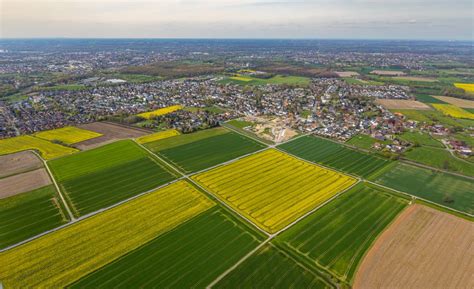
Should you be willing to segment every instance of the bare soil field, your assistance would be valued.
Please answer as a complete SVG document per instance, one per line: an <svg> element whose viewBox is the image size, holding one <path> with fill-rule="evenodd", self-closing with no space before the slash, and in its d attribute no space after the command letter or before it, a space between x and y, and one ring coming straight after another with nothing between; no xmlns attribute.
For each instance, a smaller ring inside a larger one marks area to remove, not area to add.
<svg viewBox="0 0 474 289"><path fill-rule="evenodd" d="M399 71L391 70L393 71L379 70L374 70L369 73L382 76L403 76L407 74L401 71Z"/></svg>
<svg viewBox="0 0 474 289"><path fill-rule="evenodd" d="M356 275L353 288L444 288L474 288L474 251L473 247L474 241L474 224L467 220L421 205L412 205L405 210L388 229L384 232L371 249L363 261Z"/></svg>
<svg viewBox="0 0 474 289"><path fill-rule="evenodd" d="M42 162L33 152L26 151L16 153L2 156L0 156L0 178L39 168L43 166Z"/></svg>
<svg viewBox="0 0 474 289"><path fill-rule="evenodd" d="M408 100L386 99L378 99L377 98L376 103L383 106L388 109L402 109L423 110L431 110L431 107L421 102L413 100Z"/></svg>
<svg viewBox="0 0 474 289"><path fill-rule="evenodd" d="M359 76L359 73L358 72L350 71L345 71L337 72L337 71L333 73L335 73L340 77L348 77Z"/></svg>
<svg viewBox="0 0 474 289"><path fill-rule="evenodd" d="M112 123L106 122L95 122L78 126L80 128L97 132L102 134L102 136L75 144L75 147L82 150L86 150L98 147L115 141L130 138L135 138L146 135L153 132L142 129L128 127Z"/></svg>
<svg viewBox="0 0 474 289"><path fill-rule="evenodd" d="M447 103L452 104L459 107L464 108L470 108L474 109L474 101L472 100L461 99L453 97L443 96L432 96Z"/></svg>
<svg viewBox="0 0 474 289"><path fill-rule="evenodd" d="M393 78L397 79L411 81L428 82L436 82L439 80L432 78L416 76L398 76Z"/></svg>
<svg viewBox="0 0 474 289"><path fill-rule="evenodd" d="M51 184L51 180L48 174L44 168L40 169L0 179L0 199L8 197L33 190Z"/></svg>

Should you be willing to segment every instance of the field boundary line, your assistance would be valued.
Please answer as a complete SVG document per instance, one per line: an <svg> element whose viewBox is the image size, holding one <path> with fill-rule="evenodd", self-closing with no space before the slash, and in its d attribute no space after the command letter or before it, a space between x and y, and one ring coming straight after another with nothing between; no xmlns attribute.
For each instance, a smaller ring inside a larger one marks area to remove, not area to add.
<svg viewBox="0 0 474 289"><path fill-rule="evenodd" d="M65 198L50 169L47 163L47 161L42 158L36 151L32 150L30 151L35 154L38 158L40 158L43 163L43 164L47 171L50 178L53 183L68 214L70 219L70 223L76 220L76 218L73 214Z"/></svg>
<svg viewBox="0 0 474 289"><path fill-rule="evenodd" d="M142 196L153 192L160 189L184 179L184 177L181 177L174 180L161 185L152 189L133 196L129 198L116 203L109 206L87 214L74 219L69 222L62 225L46 231L14 244L11 245L2 249L0 249L0 253L4 252L34 240L48 234L70 226L81 221L118 206L138 198Z"/></svg>
<svg viewBox="0 0 474 289"><path fill-rule="evenodd" d="M472 180L474 180L474 177L458 173L444 170L444 169L437 168L427 165L407 159L403 157L401 159L400 157L400 162L403 163L410 165L415 166L422 168L432 170L430 171L440 172L448 174L453 175L460 177L465 178Z"/></svg>
<svg viewBox="0 0 474 289"><path fill-rule="evenodd" d="M363 181L371 184L385 189L394 191L401 194L408 196L415 200L418 199L424 201L433 205L441 207L447 210L455 212L470 217L474 217L474 215L466 212L460 211L456 209L448 207L444 205L440 204L434 202L421 197L416 196L402 191L382 185L372 181L366 180Z"/></svg>

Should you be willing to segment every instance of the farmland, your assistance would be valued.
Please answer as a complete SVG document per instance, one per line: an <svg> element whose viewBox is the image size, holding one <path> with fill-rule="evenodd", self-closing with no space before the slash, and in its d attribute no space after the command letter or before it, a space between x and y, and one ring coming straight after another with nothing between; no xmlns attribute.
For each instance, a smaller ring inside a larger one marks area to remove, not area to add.
<svg viewBox="0 0 474 289"><path fill-rule="evenodd" d="M453 118L443 114L439 111L435 110L403 110L397 109L392 112L398 112L402 114L408 118L408 119L423 122L430 124L441 124L450 127L458 127L463 128L468 127L474 125L474 121L467 119Z"/></svg>
<svg viewBox="0 0 474 289"><path fill-rule="evenodd" d="M381 158L374 155L369 154L350 149L341 144L337 143L317 137L309 136L305 136L279 146L279 148L290 153L309 161L320 163L326 166L340 170L344 172L364 177L368 177L376 171L390 163L390 161Z"/></svg>
<svg viewBox="0 0 474 289"><path fill-rule="evenodd" d="M416 145L427 146L437 147L440 148L444 148L444 145L439 141L430 136L429 134L417 132L404 132L403 134L398 137L403 140L404 140Z"/></svg>
<svg viewBox="0 0 474 289"><path fill-rule="evenodd" d="M434 108L438 110L444 114L455 118L474 119L474 114L471 113L458 107L451 104L432 104Z"/></svg>
<svg viewBox="0 0 474 289"><path fill-rule="evenodd" d="M19 137L14 137L0 140L0 155L9 154L18 152L26 150L35 150L39 152L41 156L45 159L51 159L63 156L77 152L79 150L72 148L52 143L48 141L44 140L31 136L17 136Z"/></svg>
<svg viewBox="0 0 474 289"><path fill-rule="evenodd" d="M373 145L376 143L380 143L384 145L386 144L390 144L391 143L389 140L381 141L370 136L365 134L359 134L352 137L349 141L345 142L349 145L364 149L369 150L373 149Z"/></svg>
<svg viewBox="0 0 474 289"><path fill-rule="evenodd" d="M326 281L321 277L308 269L297 263L284 253L271 245L265 245L263 248L246 260L237 268L215 285L214 288L326 288L336 288L335 286Z"/></svg>
<svg viewBox="0 0 474 289"><path fill-rule="evenodd" d="M358 265L365 253L377 237L407 204L409 202L374 187L360 183L288 230L278 237L279 242L304 256L312 263L320 266L330 271L343 280L350 282Z"/></svg>
<svg viewBox="0 0 474 289"><path fill-rule="evenodd" d="M175 142L175 146L157 150L156 147L160 147L160 140L157 144L151 143L149 146L152 150L179 168L185 173L194 172L210 167L235 158L264 148L265 146L253 140L236 133L224 129L224 134L223 132L215 136L213 132L209 132L209 137L204 138L188 143L188 139L194 137L191 135L182 135L169 139L169 142ZM183 144L179 145L182 139ZM219 128L218 130L223 130Z"/></svg>
<svg viewBox="0 0 474 289"><path fill-rule="evenodd" d="M385 186L414 195L445 206L472 214L474 213L474 182L470 179L445 173L432 171L428 169L422 168L401 163L395 163L391 166L386 168L377 175L379 176L374 176L374 181Z"/></svg>
<svg viewBox="0 0 474 289"><path fill-rule="evenodd" d="M138 138L142 136L146 135L150 133L140 129L125 126L107 122L93 122L95 123L84 124L78 127L80 128L96 132L102 134L102 136L84 141L74 146L82 150L86 150L119 140L130 138Z"/></svg>
<svg viewBox="0 0 474 289"><path fill-rule="evenodd" d="M397 109L426 110L430 110L431 108L427 105L422 102L412 100L408 100L386 99L378 99L377 98L376 103L383 106L388 109Z"/></svg>
<svg viewBox="0 0 474 289"><path fill-rule="evenodd" d="M136 139L136 141L140 144L148 143L151 142L167 138L179 135L180 133L177 131L173 129L171 130L162 131L148 135L142 136Z"/></svg>
<svg viewBox="0 0 474 289"><path fill-rule="evenodd" d="M35 134L36 137L50 141L58 141L62 143L69 144L73 144L98 137L100 137L102 134L92 131L82 129L75 127L66 127L62 128L39 132Z"/></svg>
<svg viewBox="0 0 474 289"><path fill-rule="evenodd" d="M208 199L186 182L181 181L168 186L86 219L7 251L0 253L0 262L2 266L0 273L0 279L6 288L34 287L51 288L64 287L131 251L152 240L156 237L175 228L180 224L203 212L212 207L214 203Z"/></svg>
<svg viewBox="0 0 474 289"><path fill-rule="evenodd" d="M238 220L230 216L218 207L207 211L197 216L169 232L164 234L140 247L112 263L105 266L75 283L71 288L111 288L152 287L167 288L171 287L178 288L204 288L222 273L259 244L261 237L255 232Z"/></svg>
<svg viewBox="0 0 474 289"><path fill-rule="evenodd" d="M2 156L0 156L0 178L36 169L41 168L43 165L42 161L33 153L29 151L25 151Z"/></svg>
<svg viewBox="0 0 474 289"><path fill-rule="evenodd" d="M474 93L474 84L470 83L472 84L464 83L455 83L454 85L458 88L462 89L467 92L470 93Z"/></svg>
<svg viewBox="0 0 474 289"><path fill-rule="evenodd" d="M474 284L472 276L473 263L472 254L472 234L474 227L472 222L420 205L412 205L400 215L389 229L382 234L364 260L355 278L354 288L465 288L472 288Z"/></svg>
<svg viewBox="0 0 474 289"><path fill-rule="evenodd" d="M251 76L245 75L235 75L224 79L220 82L225 83L233 83L243 85L255 85L278 84L282 84L303 86L307 86L310 82L311 79L307 77L297 76L291 76L277 75L270 78L259 78Z"/></svg>
<svg viewBox="0 0 474 289"><path fill-rule="evenodd" d="M50 167L63 192L68 196L76 215L80 216L114 204L135 195L150 190L172 180L176 177L155 159L131 140L123 140L98 148L62 158L49 162Z"/></svg>
<svg viewBox="0 0 474 289"><path fill-rule="evenodd" d="M147 119L151 119L155 117L167 114L175 111L180 110L184 107L180 105L174 105L168 107L162 108L149 112L138 114L138 116Z"/></svg>
<svg viewBox="0 0 474 289"><path fill-rule="evenodd" d="M355 183L355 179L340 174L297 159L273 149L270 149L247 157L227 165L193 176L192 178L236 210L241 213L264 230L270 233L275 233L341 191Z"/></svg>
<svg viewBox="0 0 474 289"><path fill-rule="evenodd" d="M34 170L0 179L0 198L11 196L21 193L29 191L51 184L50 178L47 172L44 168L39 168L41 169Z"/></svg>
<svg viewBox="0 0 474 289"><path fill-rule="evenodd" d="M62 211L60 205L60 201L53 186L47 186L42 188L3 199L0 199L0 249L24 240L35 235L59 226L68 221Z"/></svg>
<svg viewBox="0 0 474 289"><path fill-rule="evenodd" d="M474 108L474 102L473 100L469 100L451 97L445 96L433 96L436 98L446 103L447 103L463 108Z"/></svg>

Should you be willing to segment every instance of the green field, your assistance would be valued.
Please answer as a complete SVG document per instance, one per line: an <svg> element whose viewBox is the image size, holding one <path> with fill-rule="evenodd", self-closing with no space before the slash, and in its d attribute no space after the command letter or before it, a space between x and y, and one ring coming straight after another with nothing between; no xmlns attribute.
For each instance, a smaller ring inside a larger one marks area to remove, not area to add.
<svg viewBox="0 0 474 289"><path fill-rule="evenodd" d="M440 104L446 103L430 95L426 94L416 94L416 100L417 100L424 103L442 103Z"/></svg>
<svg viewBox="0 0 474 289"><path fill-rule="evenodd" d="M318 289L329 288L336 288L335 286L326 281L320 276L299 264L289 257L287 254L271 245L266 245L255 253L236 268L216 284L213 288L293 288L314 288Z"/></svg>
<svg viewBox="0 0 474 289"><path fill-rule="evenodd" d="M474 180L445 173L432 171L427 169L401 163L395 163L391 166L387 167L376 176L374 176L374 181L382 185L401 191L405 192L410 194L454 209L472 214L474 213Z"/></svg>
<svg viewBox="0 0 474 289"><path fill-rule="evenodd" d="M372 137L368 135L362 134L358 134L353 137L348 141L346 143L353 146L364 149L369 150L374 150L374 148L372 147L375 143L379 143L383 145L389 144L392 142L388 140L382 141L381 141Z"/></svg>
<svg viewBox="0 0 474 289"><path fill-rule="evenodd" d="M187 173L199 171L230 160L238 157L264 148L265 146L255 141L234 132L222 128L214 129L223 132L216 135L212 130L204 131L200 134L208 137L197 139L191 134L184 134L166 139L146 144L149 149L158 154L184 172ZM194 138L192 142L188 142L190 138ZM166 145L160 145L161 142L166 143ZM175 144L171 147L169 143Z"/></svg>
<svg viewBox="0 0 474 289"><path fill-rule="evenodd" d="M221 81L221 83L230 83L242 85L255 85L278 84L282 84L302 86L307 86L311 81L311 79L307 77L297 76L291 76L277 75L267 79L263 78L259 78L250 76L243 75L241 76L236 76L228 77Z"/></svg>
<svg viewBox="0 0 474 289"><path fill-rule="evenodd" d="M330 271L341 279L347 282L351 281L358 265L365 253L378 236L408 203L408 201L397 197L382 190L361 183L354 187L297 224L278 237L278 242L290 249L294 250L306 258L310 262Z"/></svg>
<svg viewBox="0 0 474 289"><path fill-rule="evenodd" d="M430 136L429 134L416 132L405 132L397 137L401 139L411 143L416 146L418 145L425 146L429 146L441 148L444 148L444 145L439 141Z"/></svg>
<svg viewBox="0 0 474 289"><path fill-rule="evenodd" d="M406 117L411 120L428 123L429 124L441 124L448 127L455 127L466 128L474 125L474 120L462 119L457 119L447 116L440 112L435 110L412 110L398 109L396 110L390 110L393 112L398 112L402 114Z"/></svg>
<svg viewBox="0 0 474 289"><path fill-rule="evenodd" d="M467 161L456 158L452 156L450 152L443 148L438 148L430 147L424 146L426 147L417 147L410 150L405 153L404 156L407 159L436 168L459 173L469 176L474 176L474 164Z"/></svg>
<svg viewBox="0 0 474 289"><path fill-rule="evenodd" d="M361 152L347 148L343 145L317 137L311 136L305 136L279 146L279 148L304 159L314 162L320 163L326 166L348 173L364 177L368 177L375 172L389 163L390 161L370 154Z"/></svg>
<svg viewBox="0 0 474 289"><path fill-rule="evenodd" d="M249 227L219 208L215 207L192 219L166 234L162 235L115 261L107 265L73 284L72 288L128 288L137 287L174 288L204 288L227 269L258 245L263 237L259 235Z"/></svg>
<svg viewBox="0 0 474 289"><path fill-rule="evenodd" d="M246 127L252 126L255 123L251 122L242 120L230 120L232 121L228 121L227 123L237 128L242 129Z"/></svg>
<svg viewBox="0 0 474 289"><path fill-rule="evenodd" d="M176 178L157 160L131 140L120 141L98 148L50 161L49 165L62 190L66 193L75 215L80 216L114 204L138 194L155 188Z"/></svg>
<svg viewBox="0 0 474 289"><path fill-rule="evenodd" d="M60 207L60 201L53 186L48 186L36 190L9 197L4 199L0 199L0 249L14 244L59 226L67 222L66 216Z"/></svg>

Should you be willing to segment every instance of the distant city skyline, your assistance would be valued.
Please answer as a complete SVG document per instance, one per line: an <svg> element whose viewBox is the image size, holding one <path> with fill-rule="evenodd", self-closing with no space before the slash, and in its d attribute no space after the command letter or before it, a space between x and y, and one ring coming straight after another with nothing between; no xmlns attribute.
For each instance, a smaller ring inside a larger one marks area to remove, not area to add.
<svg viewBox="0 0 474 289"><path fill-rule="evenodd" d="M337 39L408 39L431 40L473 40L474 25L472 15L474 3L470 0L459 0L455 1L437 0L320 0L309 1L295 0L165 0L156 1L137 0L0 0L0 38L38 38L57 37L80 38L314 38Z"/></svg>

